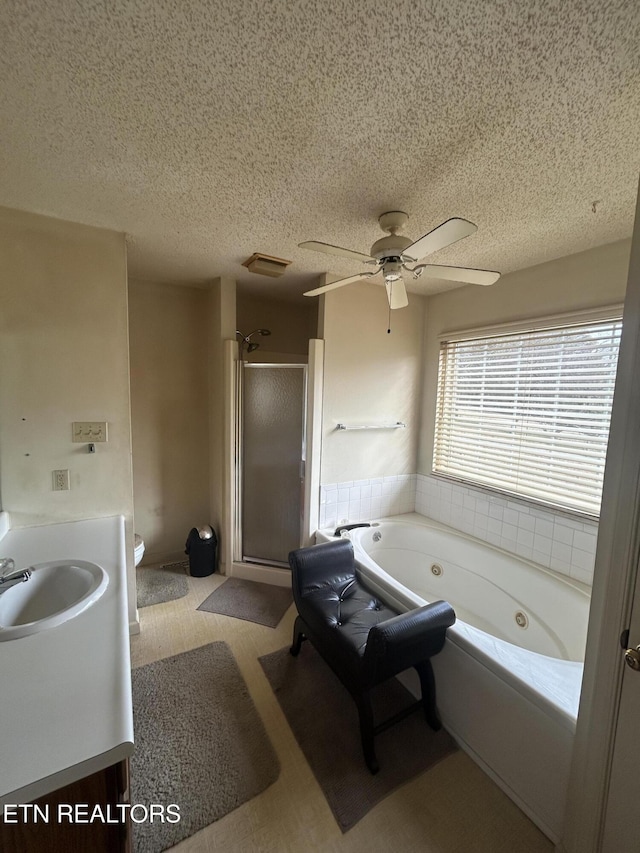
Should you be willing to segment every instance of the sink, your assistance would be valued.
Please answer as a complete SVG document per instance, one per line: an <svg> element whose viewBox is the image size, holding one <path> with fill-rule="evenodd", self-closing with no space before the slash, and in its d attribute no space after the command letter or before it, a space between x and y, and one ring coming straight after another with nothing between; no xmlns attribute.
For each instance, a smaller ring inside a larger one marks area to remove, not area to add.
<svg viewBox="0 0 640 853"><path fill-rule="evenodd" d="M99 565L81 560L61 560L36 564L30 567L32 574L27 582L20 583L0 594L0 641L23 637L59 625L76 616L94 604L104 593L108 585L108 575Z"/></svg>

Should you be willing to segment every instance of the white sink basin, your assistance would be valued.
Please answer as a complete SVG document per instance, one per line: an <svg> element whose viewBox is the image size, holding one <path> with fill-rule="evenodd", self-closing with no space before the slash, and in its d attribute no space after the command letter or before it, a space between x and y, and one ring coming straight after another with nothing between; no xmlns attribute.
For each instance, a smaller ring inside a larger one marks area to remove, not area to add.
<svg viewBox="0 0 640 853"><path fill-rule="evenodd" d="M0 641L18 638L57 626L76 616L91 606L102 596L108 585L108 576L102 568L94 563L78 560L61 560L31 565L31 578L8 589L0 595Z"/></svg>

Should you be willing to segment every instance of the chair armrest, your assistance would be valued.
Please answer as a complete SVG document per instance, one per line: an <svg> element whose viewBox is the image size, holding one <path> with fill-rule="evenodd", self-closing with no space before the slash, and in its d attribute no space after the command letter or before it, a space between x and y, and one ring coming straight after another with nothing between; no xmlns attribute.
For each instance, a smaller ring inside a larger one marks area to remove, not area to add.
<svg viewBox="0 0 640 853"><path fill-rule="evenodd" d="M292 570L292 584L294 599L316 589L323 587L340 579L347 583L349 579L355 578L356 570L352 543L347 538L295 550L289 553L289 563Z"/></svg>
<svg viewBox="0 0 640 853"><path fill-rule="evenodd" d="M367 644L364 654L364 663L371 677L376 681L402 671L440 652L444 645L447 628L454 624L456 617L454 610L446 601L437 601L388 619L372 627L369 633Z"/></svg>

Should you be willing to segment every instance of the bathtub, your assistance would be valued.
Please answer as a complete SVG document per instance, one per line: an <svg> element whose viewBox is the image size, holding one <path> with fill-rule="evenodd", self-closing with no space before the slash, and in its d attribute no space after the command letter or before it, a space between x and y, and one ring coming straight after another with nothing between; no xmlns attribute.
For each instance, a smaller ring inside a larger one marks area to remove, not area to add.
<svg viewBox="0 0 640 853"><path fill-rule="evenodd" d="M555 843L560 837L581 685L590 598L587 586L510 554L418 514L414 513L387 519L348 532L363 581L391 604L404 611L438 599L446 599L455 609L458 621L448 632L444 650L432 660L436 677L438 709L445 726L459 744ZM407 672L402 678L409 688L418 693L417 679ZM332 539L332 531L319 531L318 542Z"/></svg>

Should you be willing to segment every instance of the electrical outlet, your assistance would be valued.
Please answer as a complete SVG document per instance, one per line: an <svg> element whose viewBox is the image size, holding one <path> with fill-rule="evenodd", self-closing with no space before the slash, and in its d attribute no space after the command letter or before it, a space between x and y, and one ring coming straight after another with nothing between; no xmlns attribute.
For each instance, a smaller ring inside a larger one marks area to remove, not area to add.
<svg viewBox="0 0 640 853"><path fill-rule="evenodd" d="M69 469L61 469L52 471L53 477L53 490L70 490Z"/></svg>
<svg viewBox="0 0 640 853"><path fill-rule="evenodd" d="M72 441L77 442L88 443L105 442L108 440L107 427L107 422L72 422Z"/></svg>

